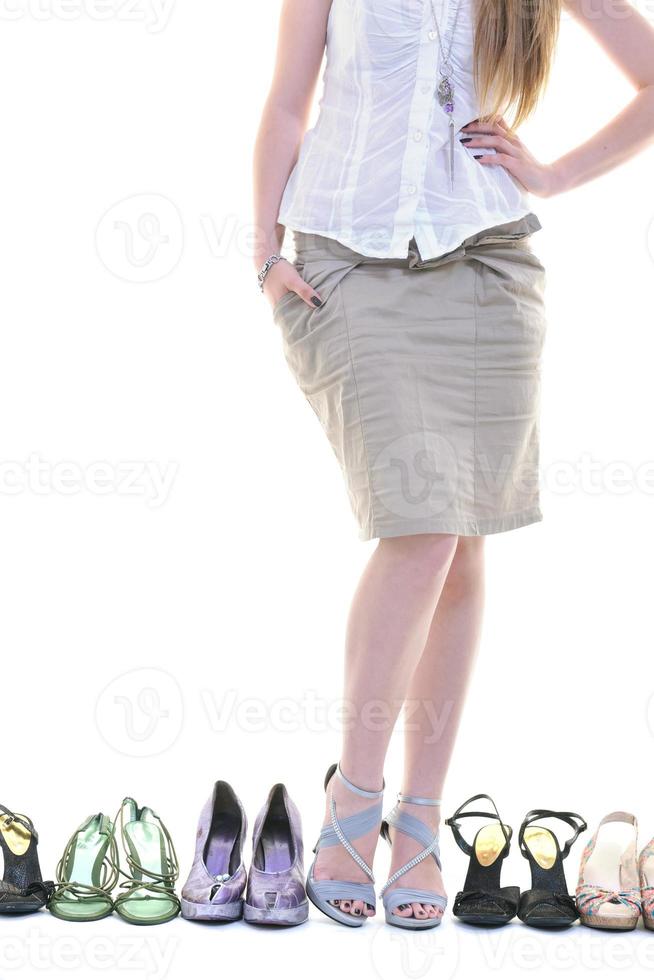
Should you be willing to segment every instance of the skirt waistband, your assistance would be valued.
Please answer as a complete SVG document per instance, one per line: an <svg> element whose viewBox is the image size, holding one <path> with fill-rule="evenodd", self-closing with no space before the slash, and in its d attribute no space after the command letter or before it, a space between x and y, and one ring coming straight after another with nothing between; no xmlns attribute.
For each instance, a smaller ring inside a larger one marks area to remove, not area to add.
<svg viewBox="0 0 654 980"><path fill-rule="evenodd" d="M295 252L299 256L305 258L320 256L328 256L338 259L349 259L357 263L382 264L413 268L429 268L463 255L469 248L484 244L493 244L517 240L527 237L542 227L538 218L532 211L522 218L485 229L466 238L457 248L434 258L426 260L422 259L414 237L409 243L406 258L389 258L364 255L350 248L334 238L311 232L293 231Z"/></svg>

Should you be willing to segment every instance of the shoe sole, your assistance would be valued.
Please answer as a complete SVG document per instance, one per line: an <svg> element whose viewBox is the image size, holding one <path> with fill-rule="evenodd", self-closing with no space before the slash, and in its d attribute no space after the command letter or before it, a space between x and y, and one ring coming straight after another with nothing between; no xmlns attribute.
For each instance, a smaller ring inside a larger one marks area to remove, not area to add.
<svg viewBox="0 0 654 980"><path fill-rule="evenodd" d="M189 920L206 921L226 921L228 922L240 920L243 916L243 900L221 905L196 903L190 902L182 898L181 903L181 913L182 917Z"/></svg>
<svg viewBox="0 0 654 980"><path fill-rule="evenodd" d="M245 921L251 924L282 926L295 926L303 923L307 920L309 913L309 904L306 900L302 905L289 909L269 910L257 908L244 903L243 910L243 917Z"/></svg>
<svg viewBox="0 0 654 980"><path fill-rule="evenodd" d="M580 916L580 920L582 924L588 927L597 929L624 932L634 930L638 923L638 916L633 919L626 919L622 918L619 920L605 916L594 916L590 917L584 916Z"/></svg>
<svg viewBox="0 0 654 980"><path fill-rule="evenodd" d="M508 924L514 916L509 917L489 914L474 915L470 914L459 915L454 913L458 919L466 924L483 927L487 927L491 926L498 927L503 926Z"/></svg>

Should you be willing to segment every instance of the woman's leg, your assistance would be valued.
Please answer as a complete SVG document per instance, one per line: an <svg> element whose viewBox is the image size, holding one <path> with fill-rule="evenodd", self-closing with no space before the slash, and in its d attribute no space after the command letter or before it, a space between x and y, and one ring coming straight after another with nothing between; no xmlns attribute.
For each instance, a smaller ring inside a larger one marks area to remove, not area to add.
<svg viewBox="0 0 654 980"><path fill-rule="evenodd" d="M348 780L364 790L381 789L385 755L397 716L407 694L411 677L424 650L436 606L457 548L457 537L450 535L414 535L381 540L366 567L354 598L347 629L345 671L345 698L348 711L344 732L341 767ZM316 878L366 882L367 877L343 847L322 848L318 855L314 872ZM339 817L344 818L369 806L371 802L353 794L336 776L330 786ZM371 866L379 832L377 828L355 841L355 846L367 863ZM371 914L360 901L350 902L345 894L339 904L341 909L355 915ZM326 811L325 824L331 819Z"/></svg>
<svg viewBox="0 0 654 980"><path fill-rule="evenodd" d="M411 680L405 708L405 764L402 790L404 794L427 798L440 798L456 737L472 667L479 642L484 600L484 566L483 537L461 537L458 542L423 654ZM408 887L444 893L441 877L435 862L429 857L395 882L395 887ZM393 843L391 873L401 867L423 848L403 833L392 832ZM401 804L401 808L428 824L436 833L440 820L440 807ZM432 906L412 905L396 910L401 916L437 917L442 911Z"/></svg>

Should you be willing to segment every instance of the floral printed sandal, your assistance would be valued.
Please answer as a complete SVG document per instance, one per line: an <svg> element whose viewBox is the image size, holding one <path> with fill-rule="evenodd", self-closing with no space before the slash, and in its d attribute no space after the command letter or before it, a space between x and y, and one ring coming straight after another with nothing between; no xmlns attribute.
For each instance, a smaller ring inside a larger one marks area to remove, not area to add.
<svg viewBox="0 0 654 980"><path fill-rule="evenodd" d="M50 912L57 917L69 921L96 921L113 913L113 901L111 893L118 880L118 855L112 821L101 812L87 818L73 834L67 843L56 871L57 883L48 906Z"/></svg>
<svg viewBox="0 0 654 980"><path fill-rule="evenodd" d="M654 839L652 839L641 852L639 859L639 875L641 895L643 925L650 930L654 930Z"/></svg>
<svg viewBox="0 0 654 980"><path fill-rule="evenodd" d="M119 813L121 837L130 874L121 870L123 891L115 901L115 911L124 919L132 924L151 925L164 923L176 917L180 913L181 903L174 890L179 873L178 861L169 832L155 812L147 807L139 808L134 799L126 797Z"/></svg>
<svg viewBox="0 0 654 980"><path fill-rule="evenodd" d="M595 928L627 931L636 928L641 912L641 898L636 857L637 849L637 821L634 815L621 811L616 811L605 816L583 852L576 896L577 907L582 924ZM599 833L605 825L614 823L631 824L633 828L633 837L624 848L624 841L618 841L616 833Z"/></svg>

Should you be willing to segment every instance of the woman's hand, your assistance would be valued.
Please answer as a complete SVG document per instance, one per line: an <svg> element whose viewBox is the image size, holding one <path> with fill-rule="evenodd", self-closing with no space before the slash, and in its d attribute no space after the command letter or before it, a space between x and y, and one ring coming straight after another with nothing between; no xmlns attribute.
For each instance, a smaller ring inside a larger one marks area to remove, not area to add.
<svg viewBox="0 0 654 980"><path fill-rule="evenodd" d="M549 197L560 190L557 174L553 165L543 164L536 160L516 134L512 132L504 120L500 119L497 123L490 123L475 121L463 127L461 133L465 135L460 138L468 148L493 148L496 152L476 157L479 163L486 166L501 165L508 171L530 192L542 197Z"/></svg>
<svg viewBox="0 0 654 980"><path fill-rule="evenodd" d="M294 292L311 307L319 307L323 304L319 295L300 275L293 264L282 258L269 271L264 282L264 294L273 308L287 292Z"/></svg>

